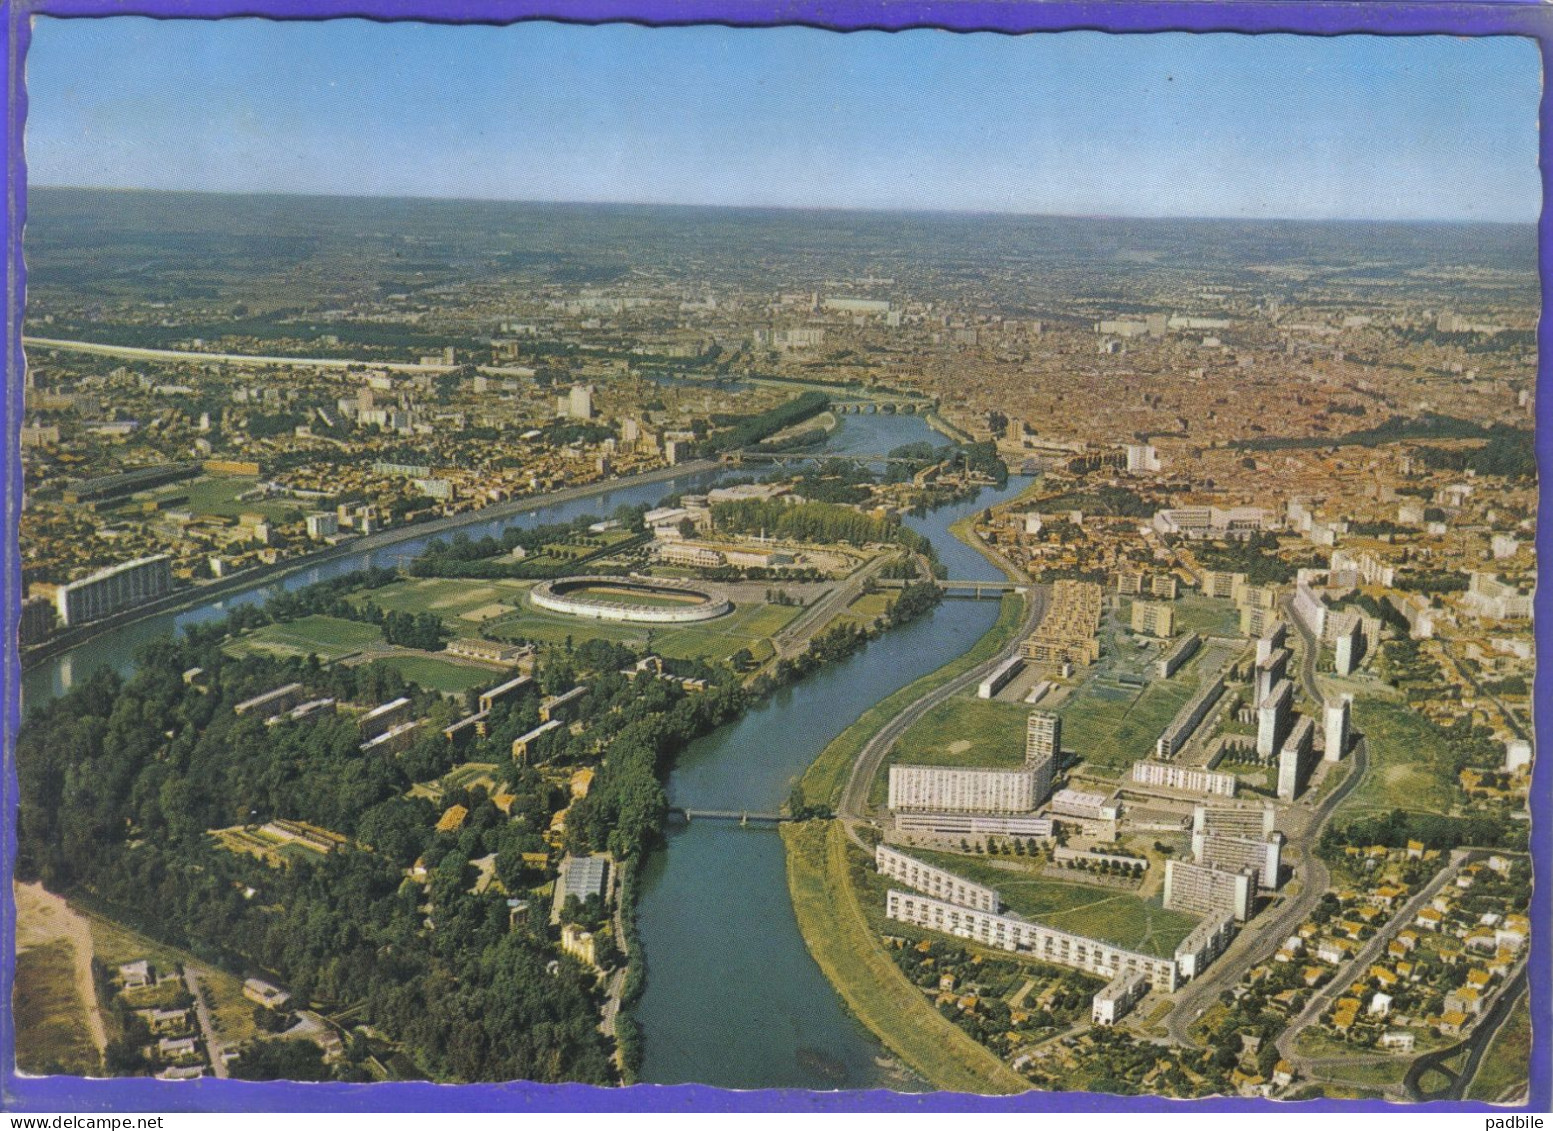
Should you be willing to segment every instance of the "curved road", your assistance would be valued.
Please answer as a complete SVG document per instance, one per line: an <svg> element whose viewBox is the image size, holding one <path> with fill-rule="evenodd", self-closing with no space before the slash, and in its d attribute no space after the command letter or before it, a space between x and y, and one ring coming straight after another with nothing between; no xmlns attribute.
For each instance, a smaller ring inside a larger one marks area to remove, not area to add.
<svg viewBox="0 0 1553 1131"><path fill-rule="evenodd" d="M838 813L852 839L862 846L857 826L868 821L868 793L884 757L906 730L930 710L982 679L1000 664L1017 653L1024 639L1039 623L1045 614L1049 587L1031 586L1027 591L1027 606L1024 620L1012 641L996 655L927 694L890 721L870 738L856 758L842 795Z"/></svg>
<svg viewBox="0 0 1553 1131"><path fill-rule="evenodd" d="M1507 984L1488 1013L1465 1040L1447 1048L1422 1055L1415 1060L1405 1076L1403 1085L1413 1101L1461 1100L1477 1072L1482 1056L1523 991L1527 980L1527 967L1523 961L1518 973ZM1451 1080L1445 1088L1426 1093L1419 1086L1420 1078L1430 1069L1434 1069ZM1443 1065L1465 1048L1471 1050L1461 1070L1457 1073Z"/></svg>

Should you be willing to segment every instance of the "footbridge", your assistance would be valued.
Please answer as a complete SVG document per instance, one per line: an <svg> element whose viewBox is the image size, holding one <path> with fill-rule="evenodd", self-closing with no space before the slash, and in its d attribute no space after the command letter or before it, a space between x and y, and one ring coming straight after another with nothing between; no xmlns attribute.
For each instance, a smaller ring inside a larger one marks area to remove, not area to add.
<svg viewBox="0 0 1553 1131"><path fill-rule="evenodd" d="M744 810L728 810L676 807L670 807L666 814L672 819L677 819L689 824L699 820L734 822L747 826L752 824L763 825L772 825L790 821L794 818L779 812Z"/></svg>

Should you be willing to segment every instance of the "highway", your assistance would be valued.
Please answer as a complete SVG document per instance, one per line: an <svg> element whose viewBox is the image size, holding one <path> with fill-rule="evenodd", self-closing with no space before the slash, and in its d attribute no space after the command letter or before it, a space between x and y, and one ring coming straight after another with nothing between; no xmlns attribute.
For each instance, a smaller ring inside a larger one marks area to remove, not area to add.
<svg viewBox="0 0 1553 1131"><path fill-rule="evenodd" d="M803 650L816 631L842 612L861 594L866 582L877 575L892 558L890 554L881 554L855 571L802 612L773 638L777 659L790 659Z"/></svg>

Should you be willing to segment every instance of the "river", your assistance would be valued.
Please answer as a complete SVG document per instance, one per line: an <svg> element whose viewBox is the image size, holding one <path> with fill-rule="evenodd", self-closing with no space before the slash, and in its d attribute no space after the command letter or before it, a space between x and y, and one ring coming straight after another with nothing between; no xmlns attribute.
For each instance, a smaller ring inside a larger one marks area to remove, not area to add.
<svg viewBox="0 0 1553 1131"><path fill-rule="evenodd" d="M644 1037L643 1080L655 1083L699 1082L727 1088L915 1088L909 1079L881 1064L885 1051L848 1012L804 947L788 895L782 844L776 830L705 821L668 829L666 848L654 854L642 873L637 926L647 963L647 985L636 1011ZM994 601L949 600L908 626L888 632L842 663L825 668L693 745L682 756L667 785L671 804L693 808L775 810L787 799L794 781L832 739L882 698L961 655L992 627L1000 606ZM955 539L946 528L968 513L1020 492L1029 480L1012 477L1007 487L908 521L931 539L952 578L998 579L1002 576L982 555ZM902 443L939 438L916 416L848 416L828 446L837 451L880 454Z"/></svg>
<svg viewBox="0 0 1553 1131"><path fill-rule="evenodd" d="M668 829L666 848L653 854L643 871L637 921L649 979L636 1011L644 1036L643 1080L658 1083L706 1083L728 1088L912 1088L912 1081L882 1064L883 1050L847 1012L802 943L788 895L782 844L775 830L703 822ZM829 741L880 699L967 651L995 621L999 603L950 599L911 625L886 633L849 659L816 673L688 748L668 781L671 803L679 806L775 810L787 799L792 784ZM431 536L336 559L197 607L136 622L63 653L24 675L23 701L53 698L105 665L127 672L143 643L184 626L221 618L233 607L367 566L393 566L420 553ZM711 472L598 495L501 519L474 520L464 529L475 539L509 526L564 521L582 514L609 515L619 504L655 503L668 493L704 490L726 473ZM951 577L998 579L1001 575L981 555L952 537L946 528L967 513L1018 493L1029 480L1013 477L1005 487L909 520L911 526L931 538ZM902 443L943 440L916 416L853 415L827 441L829 451L881 454Z"/></svg>

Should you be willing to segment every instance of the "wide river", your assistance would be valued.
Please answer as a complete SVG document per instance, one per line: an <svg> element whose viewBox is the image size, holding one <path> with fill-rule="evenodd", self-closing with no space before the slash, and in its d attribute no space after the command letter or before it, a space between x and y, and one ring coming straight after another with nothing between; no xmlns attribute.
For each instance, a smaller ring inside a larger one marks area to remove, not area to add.
<svg viewBox="0 0 1553 1131"><path fill-rule="evenodd" d="M802 943L788 895L781 838L773 829L700 822L668 829L666 847L648 860L640 890L638 926L649 977L637 1011L644 1038L643 1080L661 1084L697 1082L728 1088L914 1088L913 1082L892 1067L879 1044L847 1012ZM775 810L787 799L792 785L828 742L880 699L964 653L992 626L999 606L993 601L948 600L911 625L887 633L847 660L822 670L688 748L667 783L672 804L697 808ZM25 674L24 701L57 696L101 666L127 671L142 643L180 627L219 618L232 607L366 566L392 566L420 552L427 538L339 559L199 607L138 622L74 648ZM606 515L622 503L653 503L670 492L704 490L725 473L712 473L616 491L497 520L473 521L465 529L475 539L509 526L561 521L586 513ZM952 537L946 528L960 517L1022 491L1028 480L1012 476L1006 488L907 521L932 540L951 577L995 579L1001 576L984 557ZM897 445L925 439L943 443L917 416L847 416L826 446L835 452L882 453Z"/></svg>

